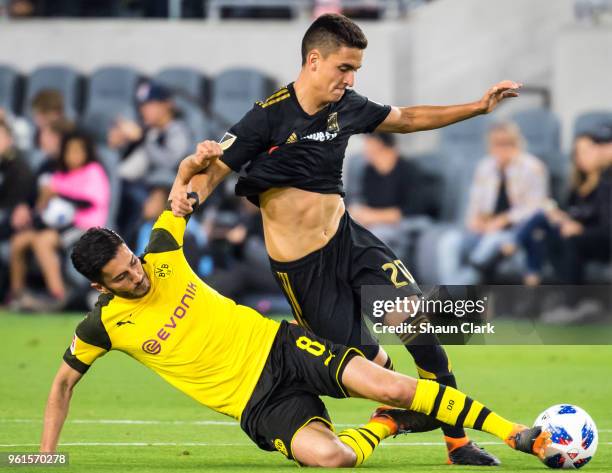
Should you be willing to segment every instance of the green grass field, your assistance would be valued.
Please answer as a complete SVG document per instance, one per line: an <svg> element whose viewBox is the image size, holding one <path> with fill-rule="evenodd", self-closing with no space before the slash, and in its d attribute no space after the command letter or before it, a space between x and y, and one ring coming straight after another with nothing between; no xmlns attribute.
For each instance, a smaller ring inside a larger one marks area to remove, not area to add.
<svg viewBox="0 0 612 473"><path fill-rule="evenodd" d="M152 372L122 354L113 352L97 362L75 389L69 417L62 434L60 450L70 454L70 466L51 471L100 472L198 472L295 471L296 466L277 453L263 452L253 445L236 423L201 406L165 383ZM612 346L469 346L448 348L461 389L513 421L530 424L543 408L562 402L574 403L586 409L597 423L600 435L597 455L584 470L588 472L608 472L612 463L612 411L609 404L612 391ZM0 351L0 452L35 452L40 437L43 409L52 379L80 316L22 316L0 313L3 338ZM445 453L440 432L403 436L385 441L364 466L365 471L409 471L413 472L482 470L475 467L450 467L443 464ZM474 431L472 437L501 458L503 472L547 470L537 459L510 450L493 437ZM326 399L332 419L341 427L363 423L375 407L374 402ZM412 361L402 347L389 347L396 367L409 375L414 373ZM46 471L50 468L0 466L1 471Z"/></svg>

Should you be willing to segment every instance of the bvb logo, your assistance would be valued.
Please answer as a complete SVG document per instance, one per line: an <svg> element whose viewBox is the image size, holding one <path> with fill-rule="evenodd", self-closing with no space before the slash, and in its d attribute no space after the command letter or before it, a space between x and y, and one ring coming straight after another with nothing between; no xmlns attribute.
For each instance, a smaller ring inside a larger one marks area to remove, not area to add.
<svg viewBox="0 0 612 473"><path fill-rule="evenodd" d="M173 273L173 271L168 264L165 263L158 266L155 266L155 268L154 272L156 277L160 279L168 279Z"/></svg>
<svg viewBox="0 0 612 473"><path fill-rule="evenodd" d="M288 457L288 452L284 443L282 440L277 438L277 439L274 440L274 447L280 452L287 457Z"/></svg>

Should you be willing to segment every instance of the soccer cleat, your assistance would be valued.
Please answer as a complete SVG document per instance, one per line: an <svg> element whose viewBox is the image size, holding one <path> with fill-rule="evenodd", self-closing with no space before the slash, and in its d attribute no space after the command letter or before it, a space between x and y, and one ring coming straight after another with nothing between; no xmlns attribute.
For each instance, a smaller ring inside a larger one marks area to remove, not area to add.
<svg viewBox="0 0 612 473"><path fill-rule="evenodd" d="M422 432L427 432L439 428L443 423L430 416L410 410L400 408L396 408L388 406L381 406L372 414L371 421L379 421L388 425L393 429L391 433L395 436L402 434Z"/></svg>
<svg viewBox="0 0 612 473"><path fill-rule="evenodd" d="M514 430L505 441L507 445L516 450L535 455L542 459L544 459L546 447L551 443L550 432L542 431L541 427L537 427L529 428L523 425L516 424Z"/></svg>
<svg viewBox="0 0 612 473"><path fill-rule="evenodd" d="M447 462L448 464L482 466L496 466L501 464L499 459L482 448L472 441L470 441L462 446L449 451Z"/></svg>

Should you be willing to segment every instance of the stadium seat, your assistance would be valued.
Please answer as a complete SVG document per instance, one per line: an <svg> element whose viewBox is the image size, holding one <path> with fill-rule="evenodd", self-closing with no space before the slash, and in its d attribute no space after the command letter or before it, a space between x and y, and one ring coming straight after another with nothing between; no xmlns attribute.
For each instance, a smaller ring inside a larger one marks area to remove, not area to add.
<svg viewBox="0 0 612 473"><path fill-rule="evenodd" d="M82 79L77 71L70 67L57 65L58 66L47 66L39 67L30 74L27 79L24 99L22 108L25 116L30 119L32 118L30 104L34 96L43 89L53 89L59 91L64 98L64 110L67 117L71 120L75 120L81 110L82 100Z"/></svg>
<svg viewBox="0 0 612 473"><path fill-rule="evenodd" d="M469 190L474 171L478 162L484 155L480 153L479 158L468 159L463 153L464 150L457 150L453 148L449 148L438 153L422 155L414 158L421 169L425 172L439 179L441 189L439 206L441 220L448 222L455 222L461 224L469 197Z"/></svg>
<svg viewBox="0 0 612 473"><path fill-rule="evenodd" d="M86 110L83 116L83 127L90 132L98 143L105 143L107 132L117 117L122 116L128 119L136 119L138 115L135 106L135 92L140 76L135 70L125 67L104 67L94 72L90 77L86 95Z"/></svg>
<svg viewBox="0 0 612 473"><path fill-rule="evenodd" d="M603 125L608 125L612 124L612 110L600 110L598 111L594 111L583 113L576 118L574 124L574 131L573 135L574 137L582 133L587 133L595 131Z"/></svg>
<svg viewBox="0 0 612 473"><path fill-rule="evenodd" d="M554 113L547 109L539 108L521 111L512 115L512 120L516 122L525 138L526 139L529 152L539 157L547 162L549 157L558 156L560 149L560 124L558 119Z"/></svg>
<svg viewBox="0 0 612 473"><path fill-rule="evenodd" d="M527 143L527 150L534 155L541 159L548 167L551 177L550 188L551 186L553 196L559 196L562 189L562 182L568 171L568 156L561 152L561 129L559 120L555 114L548 109L540 108L535 108L518 112L511 117L518 125Z"/></svg>
<svg viewBox="0 0 612 473"><path fill-rule="evenodd" d="M488 127L491 121L489 116L482 115L452 125L441 129L441 147L443 151L452 150L455 156L459 156L463 159L470 160L478 160L486 154L485 137Z"/></svg>
<svg viewBox="0 0 612 473"><path fill-rule="evenodd" d="M4 65L0 65L0 107L9 111L14 114L17 114L21 111L17 108L20 104L20 98L22 90L21 85L21 78L18 72L9 66Z"/></svg>
<svg viewBox="0 0 612 473"><path fill-rule="evenodd" d="M222 136L216 136L213 129L211 119L205 114L200 106L180 96L174 99L176 107L180 114L182 119L186 122L191 132L194 147L200 142L206 139L220 139Z"/></svg>
<svg viewBox="0 0 612 473"><path fill-rule="evenodd" d="M274 85L270 79L257 70L244 68L237 68L224 71L214 79L211 103L211 112L217 123L218 133L236 122L251 108L256 101L264 99L273 92Z"/></svg>
<svg viewBox="0 0 612 473"><path fill-rule="evenodd" d="M175 94L193 102L201 106L205 106L208 102L210 92L209 91L210 85L208 79L200 72L192 68L184 67L173 67L164 69L154 76L153 80L171 89Z"/></svg>

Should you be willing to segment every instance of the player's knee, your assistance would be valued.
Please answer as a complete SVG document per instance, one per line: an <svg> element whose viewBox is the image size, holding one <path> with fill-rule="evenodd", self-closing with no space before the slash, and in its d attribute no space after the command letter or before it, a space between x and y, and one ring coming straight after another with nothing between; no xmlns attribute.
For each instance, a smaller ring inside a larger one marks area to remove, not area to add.
<svg viewBox="0 0 612 473"><path fill-rule="evenodd" d="M397 376L393 376L390 381L380 386L380 394L382 402L395 406L403 406L406 402L408 400L412 398L414 391L414 387L409 378Z"/></svg>
<svg viewBox="0 0 612 473"><path fill-rule="evenodd" d="M333 468L347 467L354 466L356 459L355 453L348 447L338 440L331 442L327 442L317 448L316 454L312 457L312 463L308 466L313 466Z"/></svg>

